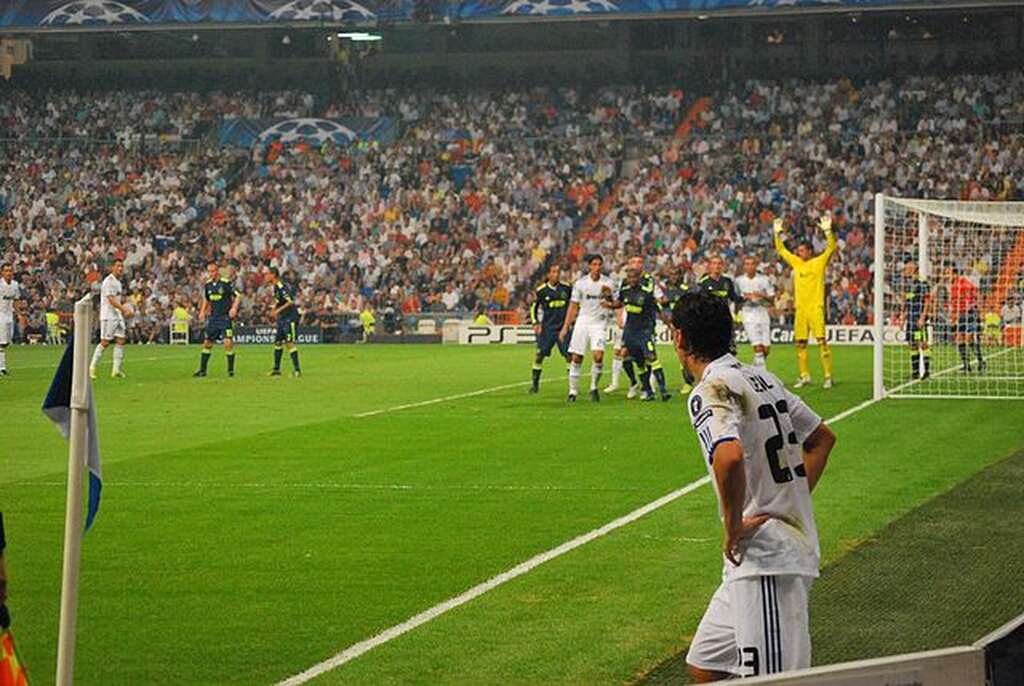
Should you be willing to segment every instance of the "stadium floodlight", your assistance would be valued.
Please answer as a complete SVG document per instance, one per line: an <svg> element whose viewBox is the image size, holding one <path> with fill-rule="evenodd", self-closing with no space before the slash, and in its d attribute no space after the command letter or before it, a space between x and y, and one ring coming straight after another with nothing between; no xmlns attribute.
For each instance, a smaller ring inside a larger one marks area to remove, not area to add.
<svg viewBox="0 0 1024 686"><path fill-rule="evenodd" d="M874 397L1024 399L1024 330L1020 311L1024 305L1024 202L985 202L924 200L888 197L878 193L875 198L874 329Z"/></svg>
<svg viewBox="0 0 1024 686"><path fill-rule="evenodd" d="M371 35L366 32L341 32L337 33L337 38L348 39L357 39Z"/></svg>

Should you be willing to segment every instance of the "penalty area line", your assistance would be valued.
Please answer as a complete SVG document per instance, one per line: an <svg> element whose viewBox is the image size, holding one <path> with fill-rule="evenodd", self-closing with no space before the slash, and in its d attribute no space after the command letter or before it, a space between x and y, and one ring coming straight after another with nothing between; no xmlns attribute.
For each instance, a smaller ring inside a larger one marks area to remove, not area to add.
<svg viewBox="0 0 1024 686"><path fill-rule="evenodd" d="M301 672L278 682L276 686L300 686L357 658L376 648L397 638L460 606L464 605L498 587L525 574L544 564L638 520L711 482L710 476L706 475L594 530L590 531L535 556L471 588L369 638L354 644ZM875 399L868 399L824 421L828 424L835 424L880 401ZM420 404L429 404L445 401L438 399ZM473 392L467 395L478 395L489 390ZM520 383L498 388L505 388L524 385ZM374 413L380 413L390 410L381 410ZM463 394L452 398L467 396Z"/></svg>

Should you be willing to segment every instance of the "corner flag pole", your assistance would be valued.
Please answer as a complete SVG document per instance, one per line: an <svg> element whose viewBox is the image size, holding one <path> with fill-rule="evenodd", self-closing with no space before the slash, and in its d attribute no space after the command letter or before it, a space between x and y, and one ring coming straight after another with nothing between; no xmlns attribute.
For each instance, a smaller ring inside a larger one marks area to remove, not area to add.
<svg viewBox="0 0 1024 686"><path fill-rule="evenodd" d="M93 305L91 296L87 295L75 303L74 324L73 374L71 393L68 472L60 617L56 678L56 686L71 686L73 678L81 546L83 531L82 497L84 472L88 447L88 352L91 339Z"/></svg>

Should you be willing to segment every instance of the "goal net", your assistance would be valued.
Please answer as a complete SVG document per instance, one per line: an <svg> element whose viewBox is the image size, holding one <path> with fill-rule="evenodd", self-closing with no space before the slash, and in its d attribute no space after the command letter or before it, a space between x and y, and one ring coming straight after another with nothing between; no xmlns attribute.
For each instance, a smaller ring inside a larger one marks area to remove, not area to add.
<svg viewBox="0 0 1024 686"><path fill-rule="evenodd" d="M874 397L1024 398L1024 340L1021 312L1024 289L1024 202L970 202L923 200L887 197L880 194L875 197L874 332Z"/></svg>

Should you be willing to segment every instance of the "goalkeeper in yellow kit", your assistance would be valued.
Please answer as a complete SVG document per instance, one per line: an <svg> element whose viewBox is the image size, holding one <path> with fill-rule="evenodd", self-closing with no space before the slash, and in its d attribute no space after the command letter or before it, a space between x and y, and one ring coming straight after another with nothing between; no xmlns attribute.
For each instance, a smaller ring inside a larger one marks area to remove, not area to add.
<svg viewBox="0 0 1024 686"><path fill-rule="evenodd" d="M831 218L826 215L818 221L827 241L827 246L820 255L815 256L809 240L800 241L795 255L787 249L783 241L783 221L780 217L774 220L775 245L782 258L789 264L793 271L795 298L795 315L794 332L800 377L792 386L798 388L811 383L807 347L809 335L813 335L818 342L824 378L823 388L832 388L832 354L826 339L825 312L825 274L829 261L836 249L836 241L831 229Z"/></svg>

